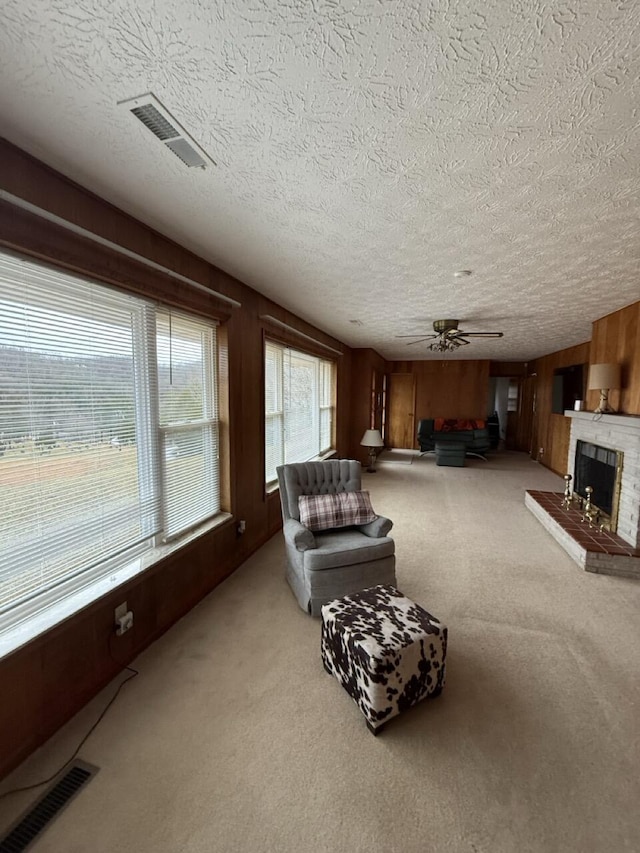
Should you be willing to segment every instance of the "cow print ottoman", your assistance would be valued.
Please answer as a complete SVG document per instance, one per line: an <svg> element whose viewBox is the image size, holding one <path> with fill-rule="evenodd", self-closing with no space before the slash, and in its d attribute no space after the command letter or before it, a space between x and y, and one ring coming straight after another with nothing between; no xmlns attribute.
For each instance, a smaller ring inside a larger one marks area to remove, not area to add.
<svg viewBox="0 0 640 853"><path fill-rule="evenodd" d="M362 711L370 730L376 735L387 721L426 697L439 695L444 685L448 630L437 619L391 586L379 585L330 602L322 607L321 655L325 669L337 678Z"/></svg>

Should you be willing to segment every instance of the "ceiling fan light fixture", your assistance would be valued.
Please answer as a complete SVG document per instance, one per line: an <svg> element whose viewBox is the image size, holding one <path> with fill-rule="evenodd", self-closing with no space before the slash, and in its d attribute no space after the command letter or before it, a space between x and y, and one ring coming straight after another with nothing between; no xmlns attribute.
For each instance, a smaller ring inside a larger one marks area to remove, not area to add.
<svg viewBox="0 0 640 853"><path fill-rule="evenodd" d="M454 339L448 339L443 337L428 346L428 349L435 352L454 352L462 343Z"/></svg>
<svg viewBox="0 0 640 853"><path fill-rule="evenodd" d="M486 339L503 337L503 333L496 331L472 331L466 332L459 329L459 319L441 319L433 322L434 334L423 336L403 335L398 337L416 337L420 339L411 343L421 343L431 338L436 338L426 347L432 352L453 352L462 346L470 345L471 341L467 338L482 338Z"/></svg>

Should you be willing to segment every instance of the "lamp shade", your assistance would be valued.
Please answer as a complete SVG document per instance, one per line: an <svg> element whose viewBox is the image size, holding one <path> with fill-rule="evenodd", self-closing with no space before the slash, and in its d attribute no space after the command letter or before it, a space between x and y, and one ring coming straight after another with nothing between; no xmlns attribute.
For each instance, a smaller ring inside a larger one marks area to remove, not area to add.
<svg viewBox="0 0 640 853"><path fill-rule="evenodd" d="M379 430L375 429L369 429L365 431L360 443L366 447L382 447L384 444Z"/></svg>
<svg viewBox="0 0 640 853"><path fill-rule="evenodd" d="M597 389L620 389L620 365L613 363L592 364L589 371L588 384L588 390Z"/></svg>

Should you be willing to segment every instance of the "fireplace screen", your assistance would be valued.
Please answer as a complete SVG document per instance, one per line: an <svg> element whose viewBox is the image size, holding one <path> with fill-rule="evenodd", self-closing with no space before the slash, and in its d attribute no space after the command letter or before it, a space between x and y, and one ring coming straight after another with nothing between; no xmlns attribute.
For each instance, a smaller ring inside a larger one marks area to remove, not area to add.
<svg viewBox="0 0 640 853"><path fill-rule="evenodd" d="M612 531L616 531L622 466L623 453L586 442L578 440L576 444L574 475L574 492L586 499L586 487L591 486L593 490L591 502L600 512L600 520L605 522Z"/></svg>

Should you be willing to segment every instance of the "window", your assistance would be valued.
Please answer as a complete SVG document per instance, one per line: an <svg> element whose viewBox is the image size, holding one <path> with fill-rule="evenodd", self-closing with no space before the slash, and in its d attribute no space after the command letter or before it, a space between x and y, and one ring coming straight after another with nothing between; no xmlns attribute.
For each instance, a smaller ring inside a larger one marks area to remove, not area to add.
<svg viewBox="0 0 640 853"><path fill-rule="evenodd" d="M333 438L335 405L334 400L334 366L332 362L267 341L265 352L265 475L267 483L274 482L277 477L275 468L283 463L305 461L314 458L331 449Z"/></svg>
<svg viewBox="0 0 640 853"><path fill-rule="evenodd" d="M0 613L15 621L108 574L157 545L185 531L219 512L217 399L215 370L216 325L184 314L173 314L154 303L0 252Z"/></svg>
<svg viewBox="0 0 640 853"><path fill-rule="evenodd" d="M160 436L163 462L163 529L166 538L171 538L219 511L218 452L218 421L215 374L215 327L210 324L163 310L157 312L157 352L159 387Z"/></svg>

